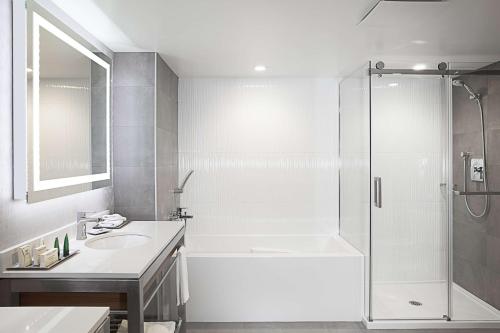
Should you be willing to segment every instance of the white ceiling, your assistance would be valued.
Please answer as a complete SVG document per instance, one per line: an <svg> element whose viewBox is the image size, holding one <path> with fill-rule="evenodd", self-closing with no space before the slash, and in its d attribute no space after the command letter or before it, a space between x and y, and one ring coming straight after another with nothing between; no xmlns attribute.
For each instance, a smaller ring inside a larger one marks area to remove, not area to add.
<svg viewBox="0 0 500 333"><path fill-rule="evenodd" d="M350 71L369 59L380 59L384 60L401 57L418 60L432 58L447 60L451 58L473 60L480 56L500 60L500 0L450 0L440 3L382 2L362 24L357 23L378 0L78 0L52 0L90 32L115 51L130 51L143 50L159 52L179 76L339 76ZM269 70L263 74L253 72L253 66L264 63Z"/></svg>

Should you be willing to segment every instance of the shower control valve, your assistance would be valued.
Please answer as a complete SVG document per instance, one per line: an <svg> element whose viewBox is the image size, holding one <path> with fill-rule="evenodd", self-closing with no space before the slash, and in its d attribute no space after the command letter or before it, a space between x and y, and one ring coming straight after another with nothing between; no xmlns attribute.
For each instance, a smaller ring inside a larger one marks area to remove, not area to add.
<svg viewBox="0 0 500 333"><path fill-rule="evenodd" d="M479 182L483 182L484 180L484 159L471 159L470 162L470 173L471 181Z"/></svg>

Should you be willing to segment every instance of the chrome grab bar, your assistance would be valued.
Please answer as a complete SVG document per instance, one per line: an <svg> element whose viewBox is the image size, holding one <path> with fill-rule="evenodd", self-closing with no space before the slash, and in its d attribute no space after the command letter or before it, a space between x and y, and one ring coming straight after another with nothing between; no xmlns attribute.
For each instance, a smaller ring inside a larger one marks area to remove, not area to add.
<svg viewBox="0 0 500 333"><path fill-rule="evenodd" d="M373 178L374 182L374 203L375 207L380 208L382 207L382 201L381 182L381 177L375 177Z"/></svg>

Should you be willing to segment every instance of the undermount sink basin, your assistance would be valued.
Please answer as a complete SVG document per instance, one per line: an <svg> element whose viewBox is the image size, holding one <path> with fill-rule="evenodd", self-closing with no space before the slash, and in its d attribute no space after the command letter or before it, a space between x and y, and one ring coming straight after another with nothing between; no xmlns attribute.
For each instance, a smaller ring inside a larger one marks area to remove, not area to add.
<svg viewBox="0 0 500 333"><path fill-rule="evenodd" d="M130 233L112 233L112 234L100 236L90 239L85 242L85 246L95 249L120 249L136 247L140 246L150 241L152 238L146 235Z"/></svg>

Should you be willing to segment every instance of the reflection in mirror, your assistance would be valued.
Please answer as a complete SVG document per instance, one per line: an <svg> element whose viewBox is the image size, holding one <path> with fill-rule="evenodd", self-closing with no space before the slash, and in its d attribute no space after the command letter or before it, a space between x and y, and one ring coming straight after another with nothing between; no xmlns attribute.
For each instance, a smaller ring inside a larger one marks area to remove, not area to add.
<svg viewBox="0 0 500 333"><path fill-rule="evenodd" d="M35 11L31 11L28 23L27 104L28 112L28 168L29 172L28 201L44 200L48 198L110 185L110 145L109 138L110 78L110 61L104 54L80 43L47 19Z"/></svg>

